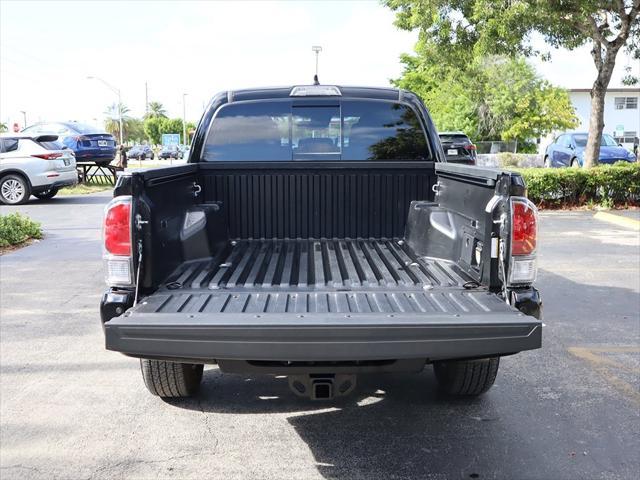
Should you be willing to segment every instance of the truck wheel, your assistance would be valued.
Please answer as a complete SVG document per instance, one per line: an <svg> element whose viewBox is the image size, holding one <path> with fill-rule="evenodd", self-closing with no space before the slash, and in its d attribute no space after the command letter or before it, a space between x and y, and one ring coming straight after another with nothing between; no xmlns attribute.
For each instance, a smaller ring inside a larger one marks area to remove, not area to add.
<svg viewBox="0 0 640 480"><path fill-rule="evenodd" d="M165 398L178 397L186 397L192 395L198 390L203 374L203 364L198 364L176 363L172 362L142 359L140 360L142 375L147 389L154 395Z"/></svg>
<svg viewBox="0 0 640 480"><path fill-rule="evenodd" d="M489 390L494 383L498 371L499 363L499 357L494 357L485 359L466 361L450 361L434 362L434 368L435 374L440 388L447 393L452 395L475 396L482 394Z"/></svg>

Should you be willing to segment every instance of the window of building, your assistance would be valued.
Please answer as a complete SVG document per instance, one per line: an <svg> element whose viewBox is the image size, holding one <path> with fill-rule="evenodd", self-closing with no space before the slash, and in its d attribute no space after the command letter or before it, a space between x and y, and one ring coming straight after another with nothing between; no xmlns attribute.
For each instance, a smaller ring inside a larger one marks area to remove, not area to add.
<svg viewBox="0 0 640 480"><path fill-rule="evenodd" d="M638 109L638 97L615 97L614 100L615 105L615 109Z"/></svg>
<svg viewBox="0 0 640 480"><path fill-rule="evenodd" d="M636 131L625 131L622 136L615 135L615 138L618 143L622 143L635 144L637 141L638 135Z"/></svg>

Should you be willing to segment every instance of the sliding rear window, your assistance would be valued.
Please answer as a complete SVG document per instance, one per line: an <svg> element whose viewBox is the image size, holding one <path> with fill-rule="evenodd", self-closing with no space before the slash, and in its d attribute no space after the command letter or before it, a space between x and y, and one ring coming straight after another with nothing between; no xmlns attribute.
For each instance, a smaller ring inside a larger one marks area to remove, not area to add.
<svg viewBox="0 0 640 480"><path fill-rule="evenodd" d="M307 103L297 104L290 101L266 101L231 104L221 107L213 121L203 152L203 161L327 161L338 160L359 161L428 160L430 156L423 129L414 111L406 105L386 101L348 100L327 103L311 104Z"/></svg>

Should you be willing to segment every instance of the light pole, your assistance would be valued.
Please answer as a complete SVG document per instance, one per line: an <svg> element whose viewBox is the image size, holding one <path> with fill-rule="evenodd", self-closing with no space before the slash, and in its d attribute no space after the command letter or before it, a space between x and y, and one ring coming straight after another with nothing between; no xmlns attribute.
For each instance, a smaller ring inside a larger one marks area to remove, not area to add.
<svg viewBox="0 0 640 480"><path fill-rule="evenodd" d="M318 68L319 54L322 50L322 46L312 46L312 51L315 52L316 56L316 67L314 81L317 85L319 83L318 76Z"/></svg>
<svg viewBox="0 0 640 480"><path fill-rule="evenodd" d="M186 147L187 144L186 127L186 99L187 93L182 93L183 101L183 143Z"/></svg>
<svg viewBox="0 0 640 480"><path fill-rule="evenodd" d="M118 103L117 107L118 109L119 131L119 140L121 146L123 143L123 130L122 113L122 109L121 94L120 89L113 86L104 80L98 77L92 76L88 76L87 79L93 79L97 80L101 82L111 90L118 95Z"/></svg>
<svg viewBox="0 0 640 480"><path fill-rule="evenodd" d="M24 126L23 128L26 128L27 126L27 120L26 111L19 111L21 112L23 116L23 120Z"/></svg>

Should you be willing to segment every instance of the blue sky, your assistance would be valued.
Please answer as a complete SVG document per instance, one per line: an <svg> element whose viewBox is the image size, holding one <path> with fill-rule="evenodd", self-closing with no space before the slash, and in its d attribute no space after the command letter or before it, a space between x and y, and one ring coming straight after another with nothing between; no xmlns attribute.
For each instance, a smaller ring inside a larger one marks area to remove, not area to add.
<svg viewBox="0 0 640 480"><path fill-rule="evenodd" d="M100 83L85 79L89 75L99 76L121 89L123 100L135 116L144 113L144 84L148 82L150 100L162 102L172 116L182 116L182 93L187 93L187 119L197 120L205 103L216 91L259 85L284 85L309 83L315 70L311 45L323 45L320 60L320 78L323 83L386 85L403 70L397 57L403 52L410 52L417 38L417 33L398 31L393 25L394 14L376 1L195 2L159 1L16 1L0 0L0 119L4 122L22 121L21 109L27 111L28 124L39 120L76 120L101 123L107 105L115 101L115 95ZM551 63L534 62L539 71L552 82L565 87L589 87L595 75L588 49L584 48L575 52L555 51ZM629 60L622 58L611 86L619 85L621 67Z"/></svg>

